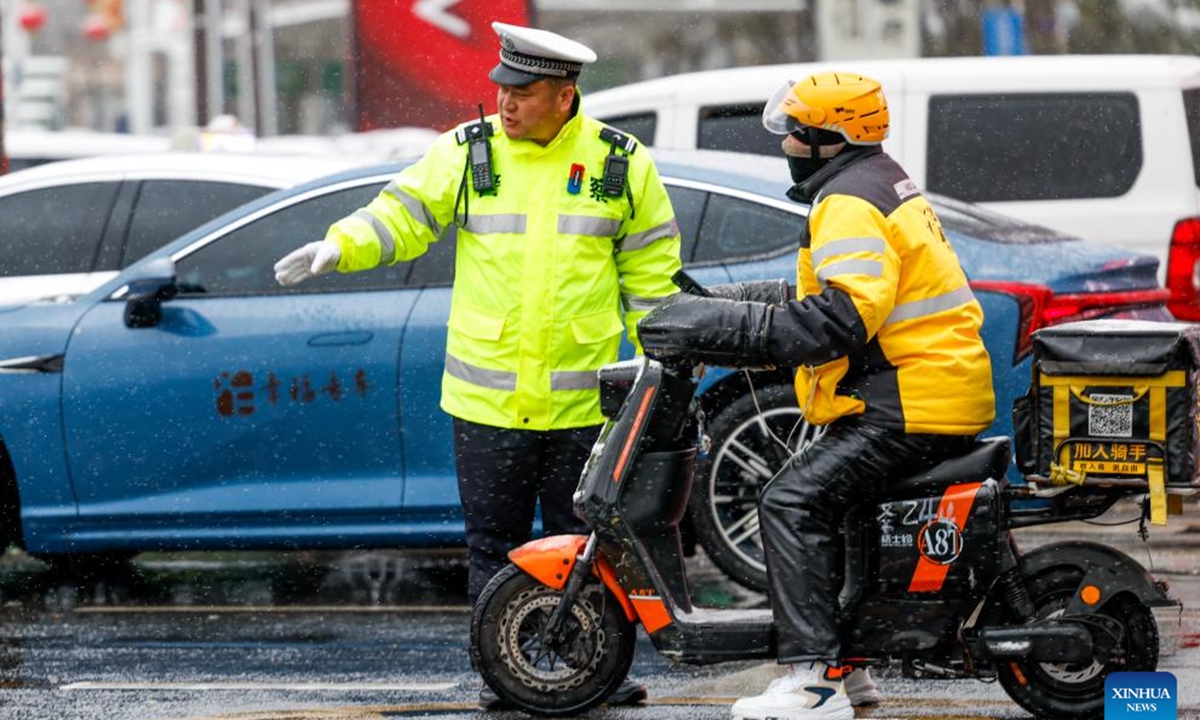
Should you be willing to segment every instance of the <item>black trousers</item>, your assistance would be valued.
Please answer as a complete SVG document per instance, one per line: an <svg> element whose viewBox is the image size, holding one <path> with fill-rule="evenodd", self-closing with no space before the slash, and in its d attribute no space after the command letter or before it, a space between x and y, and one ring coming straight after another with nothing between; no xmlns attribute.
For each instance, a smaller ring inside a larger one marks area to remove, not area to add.
<svg viewBox="0 0 1200 720"><path fill-rule="evenodd" d="M759 517L769 581L773 613L778 631L778 662L791 663L820 660L837 665L840 659L839 599L844 573L844 539L841 534L845 513L852 507L876 499L889 483L930 468L942 461L969 451L975 436L910 434L887 429L852 418L835 421L821 438L793 458L767 485L760 496Z"/></svg>
<svg viewBox="0 0 1200 720"><path fill-rule="evenodd" d="M547 535L591 532L586 524L575 516L572 499L585 463L601 426L562 430L542 431L497 428L454 418L455 452L460 496L464 515L469 556L468 595L473 606L490 579L508 563L507 552L531 539L536 504L540 501L543 531Z"/></svg>

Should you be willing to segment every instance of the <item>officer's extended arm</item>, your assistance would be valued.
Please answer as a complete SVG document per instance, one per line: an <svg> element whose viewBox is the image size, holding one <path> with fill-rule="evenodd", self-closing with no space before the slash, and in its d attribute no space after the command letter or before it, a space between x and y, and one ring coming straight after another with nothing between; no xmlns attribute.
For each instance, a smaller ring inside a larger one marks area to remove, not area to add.
<svg viewBox="0 0 1200 720"><path fill-rule="evenodd" d="M291 285L334 270L352 272L412 259L424 253L429 245L443 236L453 213L453 200L458 170L464 151L454 141L453 132L438 138L425 157L402 171L365 207L338 221L329 228L324 240L309 243L288 254L274 265L276 279L280 284Z"/></svg>

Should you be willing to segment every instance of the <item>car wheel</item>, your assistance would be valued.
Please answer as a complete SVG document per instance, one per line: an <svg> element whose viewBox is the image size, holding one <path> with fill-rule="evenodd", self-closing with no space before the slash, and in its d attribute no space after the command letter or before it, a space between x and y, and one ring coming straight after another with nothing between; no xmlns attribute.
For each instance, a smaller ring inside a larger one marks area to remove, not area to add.
<svg viewBox="0 0 1200 720"><path fill-rule="evenodd" d="M793 387L783 385L770 385L742 395L713 413L707 428L711 446L707 456L698 460L691 505L691 513L698 541L715 565L735 581L753 590L766 591L767 584L758 517L758 498L764 486L797 451L807 446L824 432L824 427L808 423L802 416Z"/></svg>

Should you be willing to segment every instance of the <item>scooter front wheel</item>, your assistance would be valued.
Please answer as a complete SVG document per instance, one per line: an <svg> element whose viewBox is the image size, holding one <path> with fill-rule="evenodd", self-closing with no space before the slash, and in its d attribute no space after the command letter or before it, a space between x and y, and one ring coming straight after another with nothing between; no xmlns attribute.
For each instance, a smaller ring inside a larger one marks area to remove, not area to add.
<svg viewBox="0 0 1200 720"><path fill-rule="evenodd" d="M1037 717L1068 718L1079 720L1103 718L1105 677L1112 671L1152 671L1156 669L1158 656L1158 634L1156 622L1150 609L1131 596L1117 596L1097 611L1116 624L1097 628L1096 632L1116 632L1114 653L1103 663L1097 660L1084 664L1050 663L1015 661L998 665L997 670L1000 682L1010 697ZM1061 616L1077 589L1084 574L1079 568L1061 566L1025 580L1039 621Z"/></svg>
<svg viewBox="0 0 1200 720"><path fill-rule="evenodd" d="M472 660L485 681L501 699L525 711L544 716L576 715L599 704L624 681L633 659L637 627L626 618L617 600L598 582L585 586L562 624L558 639L549 638L544 629L561 600L560 592L541 583L512 564L496 575L483 591L473 613L471 633Z"/></svg>

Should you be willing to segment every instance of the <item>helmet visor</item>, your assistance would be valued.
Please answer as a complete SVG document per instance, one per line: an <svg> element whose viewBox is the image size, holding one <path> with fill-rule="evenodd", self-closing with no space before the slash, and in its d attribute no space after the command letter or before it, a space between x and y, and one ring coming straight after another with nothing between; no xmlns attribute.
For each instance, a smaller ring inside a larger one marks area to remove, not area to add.
<svg viewBox="0 0 1200 720"><path fill-rule="evenodd" d="M771 95L764 108L762 119L763 128L776 135L786 135L805 126L798 121L781 110L782 103L795 85L794 81L788 80Z"/></svg>

